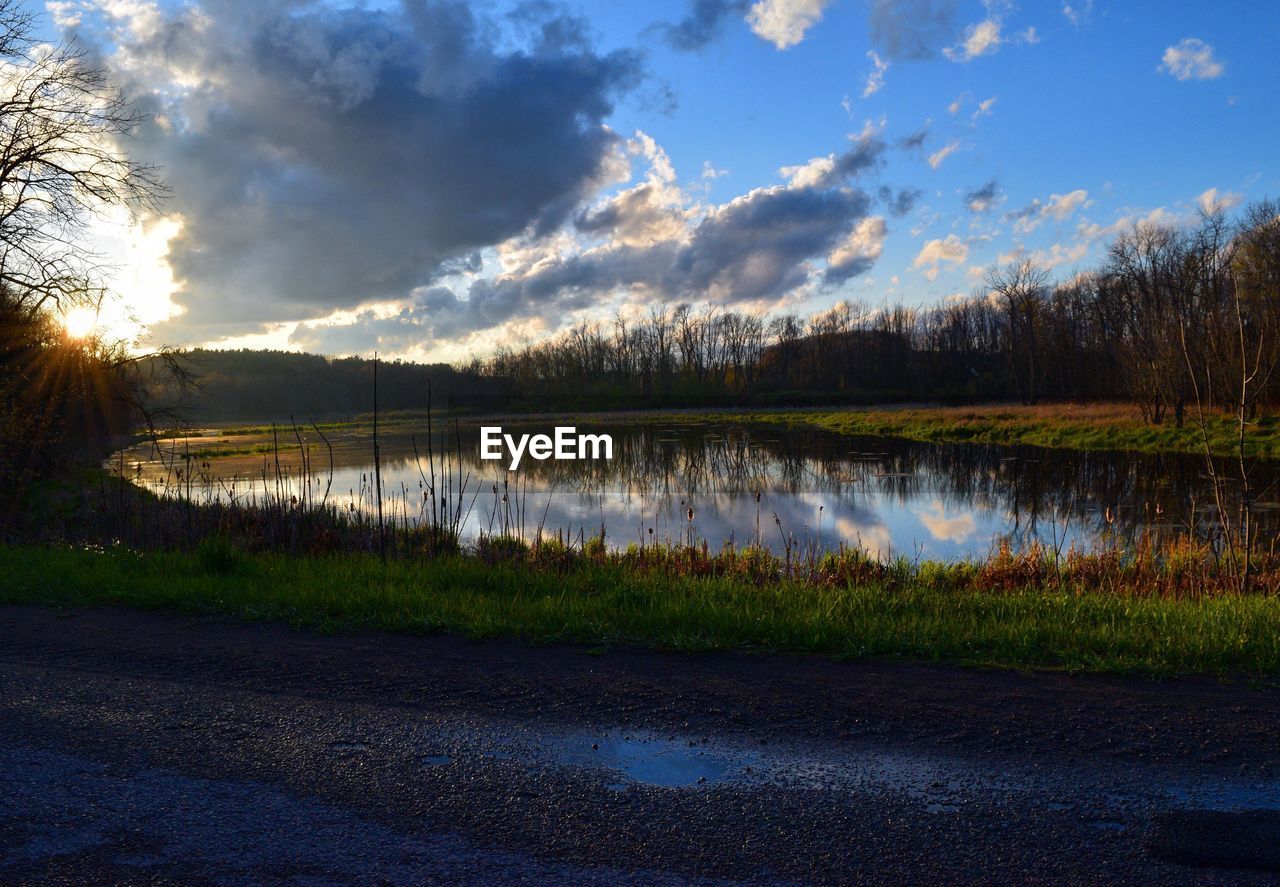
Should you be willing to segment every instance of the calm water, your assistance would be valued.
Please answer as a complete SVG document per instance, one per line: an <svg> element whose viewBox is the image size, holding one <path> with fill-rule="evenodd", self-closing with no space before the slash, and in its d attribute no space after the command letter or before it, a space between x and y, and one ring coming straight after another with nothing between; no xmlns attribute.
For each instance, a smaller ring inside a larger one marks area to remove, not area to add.
<svg viewBox="0 0 1280 887"><path fill-rule="evenodd" d="M1158 533L1212 519L1212 495L1200 458L920 443L884 438L853 438L807 430L714 425L674 427L612 426L578 430L612 434L615 454L611 461L537 462L526 456L517 472L507 472L505 462L480 461L477 427L447 441L455 507L462 503L464 537L510 529L573 536L598 534L603 527L612 545L659 539L748 543L756 538L780 552L785 534L826 548L844 542L877 554L951 558L986 554L998 541L1088 542L1107 532L1129 535L1149 528ZM273 453L244 452L270 443L270 435L194 439L170 443L162 459L151 446L121 453L128 476L170 495L253 502L278 493L321 501L327 486L329 503L373 510L373 445L367 435L351 432L333 435L332 485L328 449L313 431L302 438L310 459L311 480L303 478L298 448L280 451L280 481ZM390 520L415 522L425 508L423 475L430 473L425 434L412 435L399 430L381 438L384 510ZM184 450L201 454L193 477L178 474ZM1261 487L1277 479L1272 465L1254 465L1254 484ZM1276 527L1278 503L1265 502L1260 513L1270 532ZM503 426L508 433L548 433L548 425ZM433 446L436 471L440 472L443 440ZM466 478L465 496L457 498L458 477ZM211 456L210 451L242 450L238 455ZM296 443L291 430L280 443Z"/></svg>

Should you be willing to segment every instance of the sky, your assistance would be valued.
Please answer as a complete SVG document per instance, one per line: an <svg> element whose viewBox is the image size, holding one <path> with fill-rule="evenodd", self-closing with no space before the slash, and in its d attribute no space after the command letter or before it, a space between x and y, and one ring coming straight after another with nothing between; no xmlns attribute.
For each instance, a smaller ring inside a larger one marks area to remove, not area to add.
<svg viewBox="0 0 1280 887"><path fill-rule="evenodd" d="M103 311L103 327L154 344L276 348L457 362L549 336L580 320L642 315L663 303L712 303L728 309L812 312L848 299L872 309L891 304L930 305L974 291L990 264L1031 257L1063 278L1098 261L1114 233L1139 221L1191 223L1200 209L1280 195L1280 15L1271 1L1069 0L667 0L622 3L248 0L48 0L48 39L73 39L88 48L149 118L123 147L136 159L160 165L171 194L152 217L97 219L92 232L120 299Z"/></svg>

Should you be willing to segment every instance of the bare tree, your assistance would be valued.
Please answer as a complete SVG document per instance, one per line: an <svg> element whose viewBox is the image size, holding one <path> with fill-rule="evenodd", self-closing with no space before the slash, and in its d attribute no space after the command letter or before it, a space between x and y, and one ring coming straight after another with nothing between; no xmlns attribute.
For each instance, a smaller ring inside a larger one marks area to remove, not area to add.
<svg viewBox="0 0 1280 887"><path fill-rule="evenodd" d="M118 148L143 117L113 85L104 69L93 62L84 50L70 43L49 48L36 40L34 16L21 0L0 0L0 300L11 310L31 318L42 309L101 299L98 283L99 259L84 242L84 227L94 213L113 207L146 208L153 205L163 190L154 168L134 161Z"/></svg>
<svg viewBox="0 0 1280 887"><path fill-rule="evenodd" d="M1204 214L1200 228L1194 234L1184 264L1184 299L1195 306L1182 317L1178 334L1194 408L1193 421L1200 432L1207 470L1212 484L1226 566L1241 593L1249 590L1258 532L1254 514L1259 494L1252 482L1247 439L1280 362L1280 206L1268 201L1250 207L1241 225L1233 232L1220 211ZM1234 435L1230 470L1217 466L1209 427L1216 405L1229 406Z"/></svg>
<svg viewBox="0 0 1280 887"><path fill-rule="evenodd" d="M1037 337L1041 311L1050 278L1048 271L1030 260L1021 260L988 269L985 279L986 286L999 300L1007 312L1009 326L1008 341L1008 357L1012 373L1021 398L1025 403L1034 404L1038 396L1038 344Z"/></svg>

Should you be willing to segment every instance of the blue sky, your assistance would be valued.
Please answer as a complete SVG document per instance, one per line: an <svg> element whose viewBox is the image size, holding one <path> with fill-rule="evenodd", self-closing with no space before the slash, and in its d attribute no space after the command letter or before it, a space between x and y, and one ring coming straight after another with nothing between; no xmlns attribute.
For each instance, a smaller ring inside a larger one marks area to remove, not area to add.
<svg viewBox="0 0 1280 887"><path fill-rule="evenodd" d="M50 26L92 46L156 120L130 150L163 165L175 194L162 217L101 234L117 258L124 297L166 342L242 344L453 359L552 334L577 319L641 312L660 302L711 300L735 308L808 311L838 302L930 304L974 288L987 264L1030 255L1062 277L1097 260L1116 228L1143 219L1177 224L1214 201L1228 206L1279 193L1280 17L1270 3L956 0L716 0L582 4L335 3L210 0L182 4L107 0L50 4ZM686 28L696 10L711 28ZM848 154L849 173L829 171Z"/></svg>

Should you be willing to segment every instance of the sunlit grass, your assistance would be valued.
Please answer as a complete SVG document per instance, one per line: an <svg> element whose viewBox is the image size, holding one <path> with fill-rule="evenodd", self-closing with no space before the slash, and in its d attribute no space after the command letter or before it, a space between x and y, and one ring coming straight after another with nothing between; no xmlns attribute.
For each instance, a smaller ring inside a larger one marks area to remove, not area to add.
<svg viewBox="0 0 1280 887"><path fill-rule="evenodd" d="M1181 429L1170 419L1157 426L1144 421L1135 405L1111 403L1107 404L1058 404L1031 406L999 405L884 409L755 411L739 413L679 414L679 421L687 424L700 421L809 427L852 436L890 436L926 442L944 442L1025 445L1064 449L1203 454L1204 442L1200 429L1188 420ZM1246 438L1246 454L1266 458L1280 457L1280 417L1263 417L1249 427ZM1217 455L1235 455L1237 429L1232 418L1224 414L1208 417L1207 429L1211 450ZM675 416L657 417L659 421L675 421Z"/></svg>

